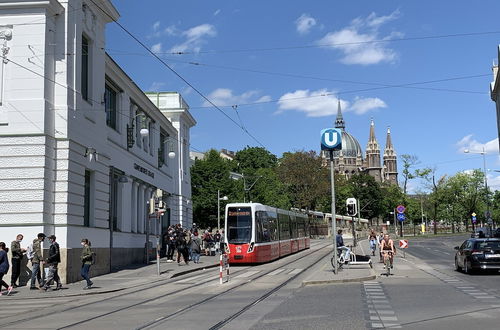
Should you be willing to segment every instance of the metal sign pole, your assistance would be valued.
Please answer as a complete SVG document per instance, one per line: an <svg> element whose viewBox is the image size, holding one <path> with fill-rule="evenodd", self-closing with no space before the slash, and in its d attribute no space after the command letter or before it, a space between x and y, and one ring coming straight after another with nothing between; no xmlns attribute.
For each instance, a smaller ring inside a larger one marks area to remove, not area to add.
<svg viewBox="0 0 500 330"><path fill-rule="evenodd" d="M333 243L333 247L334 253L333 251L334 265L334 272L336 275L338 270L337 259L337 253L336 222L336 218L335 199L335 195L334 172L334 151L330 149L330 161L331 183L331 197L332 201L331 205L332 213L332 227Z"/></svg>

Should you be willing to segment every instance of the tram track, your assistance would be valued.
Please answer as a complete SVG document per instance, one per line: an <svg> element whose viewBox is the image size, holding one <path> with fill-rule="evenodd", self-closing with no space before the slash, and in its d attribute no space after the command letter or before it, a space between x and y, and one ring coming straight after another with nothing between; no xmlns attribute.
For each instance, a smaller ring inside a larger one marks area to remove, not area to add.
<svg viewBox="0 0 500 330"><path fill-rule="evenodd" d="M28 317L1 324L0 328L11 327L21 323L28 322L46 316L48 311L50 313L63 313L80 309L110 301L132 295L152 289L157 290L163 286L176 284L187 279L183 276L175 280L171 278L155 281L154 283L142 284L130 288L124 289L127 291L117 295L113 295L99 300L87 302L91 297L86 296L71 302L72 306L62 309L50 310L50 308L38 310L36 314L32 314ZM91 322L107 316L163 298L166 296L172 296L214 281L215 277L211 276L206 280L174 290L168 291L154 297L142 300L92 317L55 328L60 329L66 329ZM312 251L289 262L293 262L300 260L329 246L328 245ZM243 273L253 266L247 266L232 273L233 276ZM284 258L277 260L286 260ZM277 268L273 268L270 272ZM321 244L319 243L313 246Z"/></svg>
<svg viewBox="0 0 500 330"><path fill-rule="evenodd" d="M243 287L254 281L264 277L280 268L281 267L275 267L253 278L249 281L236 285L224 291L206 298L182 308L174 312L156 319L134 329L141 330L151 328L151 327L160 325L172 318L176 317L210 301ZM325 258L330 252L323 254L307 267L295 274L256 299L239 310L210 328L211 330L220 329L229 323L250 308L256 305L294 280L307 271L311 267L315 265ZM308 254L294 260L290 263L294 263L323 250L331 247L329 244Z"/></svg>

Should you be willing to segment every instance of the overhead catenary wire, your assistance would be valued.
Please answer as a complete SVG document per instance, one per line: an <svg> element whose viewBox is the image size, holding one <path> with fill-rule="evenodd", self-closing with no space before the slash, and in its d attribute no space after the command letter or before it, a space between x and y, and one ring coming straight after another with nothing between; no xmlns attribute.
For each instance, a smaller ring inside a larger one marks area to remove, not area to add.
<svg viewBox="0 0 500 330"><path fill-rule="evenodd" d="M379 43L386 43L404 41L410 41L423 40L452 38L476 36L498 34L500 34L500 31L496 30L497 31L486 31L462 33L435 35L425 36L405 37L389 39L379 39L353 42L333 43L313 44L307 45L289 46L275 47L253 48L218 50L211 50L192 52L187 51L177 52L163 52L163 54L176 55L218 54L223 53L235 53L252 52L275 51L279 51L299 49L320 48L324 48L357 45Z"/></svg>
<svg viewBox="0 0 500 330"><path fill-rule="evenodd" d="M224 115L228 119L241 129L257 143L261 146L265 148L265 145L259 141L256 137L243 127L239 124L225 112L214 103L198 89L180 74L175 70L167 63L153 52L140 40L126 28L122 24L117 21L97 4L94 0L90 0L97 8L107 16L121 29L141 46L145 49L152 55L169 70L176 76L192 89L207 102L214 108Z"/></svg>
<svg viewBox="0 0 500 330"><path fill-rule="evenodd" d="M487 94L487 92L451 89L447 88L423 87L418 87L414 85L426 84L456 80L482 77L491 75L491 73L449 78L444 79L410 83L404 84L391 84L378 82L358 81L342 79L319 77L289 73L275 72L254 69L233 67L199 62L177 60L179 59L168 58L169 61L191 65L193 66L214 68L244 72L287 77L302 79L306 79L354 84L378 86L389 88L404 88L425 90L476 94ZM111 53L116 49L106 49L107 52L111 51L110 55L117 56L129 55L142 56L150 56L150 54L142 53L124 53L126 52Z"/></svg>

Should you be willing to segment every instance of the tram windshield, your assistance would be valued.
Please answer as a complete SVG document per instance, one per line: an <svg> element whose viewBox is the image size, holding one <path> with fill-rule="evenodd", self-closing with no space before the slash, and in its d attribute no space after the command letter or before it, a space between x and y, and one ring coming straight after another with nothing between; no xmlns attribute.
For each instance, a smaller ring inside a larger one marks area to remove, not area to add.
<svg viewBox="0 0 500 330"><path fill-rule="evenodd" d="M229 207L227 215L227 229L226 231L228 239L228 243L236 244L249 243L251 239L252 213L250 207Z"/></svg>

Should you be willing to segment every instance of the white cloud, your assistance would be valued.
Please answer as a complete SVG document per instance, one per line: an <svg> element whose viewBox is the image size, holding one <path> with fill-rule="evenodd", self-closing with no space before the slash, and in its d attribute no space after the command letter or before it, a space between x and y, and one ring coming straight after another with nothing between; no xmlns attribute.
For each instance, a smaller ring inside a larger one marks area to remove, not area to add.
<svg viewBox="0 0 500 330"><path fill-rule="evenodd" d="M202 24L182 32L181 35L186 38L184 42L174 45L170 50L170 52L175 53L190 51L197 52L201 49L201 45L203 45L206 41L205 39L209 37L215 37L217 34L216 30L214 26L210 24Z"/></svg>
<svg viewBox="0 0 500 330"><path fill-rule="evenodd" d="M371 110L379 108L385 108L387 107L386 103L382 100L378 98L364 98L356 97L350 109L351 110L360 115L366 113Z"/></svg>
<svg viewBox="0 0 500 330"><path fill-rule="evenodd" d="M309 117L319 117L336 115L337 111L339 98L334 91L328 91L326 88L314 91L306 90L297 90L293 92L287 93L281 96L278 102L279 108L278 113L290 110L301 112L303 112ZM380 99L376 98L364 98L356 97L352 103L346 100L340 99L341 108L343 112L353 112L360 115L374 109L387 107L386 103Z"/></svg>
<svg viewBox="0 0 500 330"><path fill-rule="evenodd" d="M209 94L208 97L212 102L218 106L229 106L250 103L270 101L268 100L272 99L268 96L261 96L260 98L256 99L259 96L260 92L255 90L248 91L239 95L233 94L233 90L225 88L218 88ZM209 106L210 104L205 101L203 106Z"/></svg>
<svg viewBox="0 0 500 330"><path fill-rule="evenodd" d="M217 16L221 11L221 9L217 9L214 13L213 16Z"/></svg>
<svg viewBox="0 0 500 330"><path fill-rule="evenodd" d="M344 55L341 61L345 64L357 64L366 65L375 64L383 62L394 62L397 58L397 53L392 49L388 47L387 43L373 41L380 40L389 40L396 37L401 37L403 33L397 32L393 32L384 37L379 35L379 28L384 24L400 17L400 12L397 10L387 16L378 16L372 12L368 17L364 18L359 17L351 21L350 25L340 30L328 33L316 43L319 45L329 45L326 47L341 51Z"/></svg>
<svg viewBox="0 0 500 330"><path fill-rule="evenodd" d="M500 190L500 176L493 176L492 174L488 173L487 179L488 183L488 187L493 191L495 191Z"/></svg>
<svg viewBox="0 0 500 330"><path fill-rule="evenodd" d="M311 29L312 28L317 24L316 19L312 17L308 14L304 13L295 21L297 32L302 35L309 33Z"/></svg>
<svg viewBox="0 0 500 330"><path fill-rule="evenodd" d="M499 150L498 137L485 143L481 143L473 138L473 133L465 136L459 141L456 144L458 151L462 153L466 150L475 151L482 151L484 147L485 153L497 153L498 155Z"/></svg>
<svg viewBox="0 0 500 330"><path fill-rule="evenodd" d="M157 54L162 52L162 44L161 42L156 44L155 43L152 47L151 45L151 50L152 52Z"/></svg>
<svg viewBox="0 0 500 330"><path fill-rule="evenodd" d="M165 83L163 82L153 82L149 88L148 87L147 91L155 92L158 92L162 90L162 89L165 85Z"/></svg>
<svg viewBox="0 0 500 330"><path fill-rule="evenodd" d="M158 21L154 23L153 26L153 31L156 32L159 30L161 22L160 24L160 21Z"/></svg>

